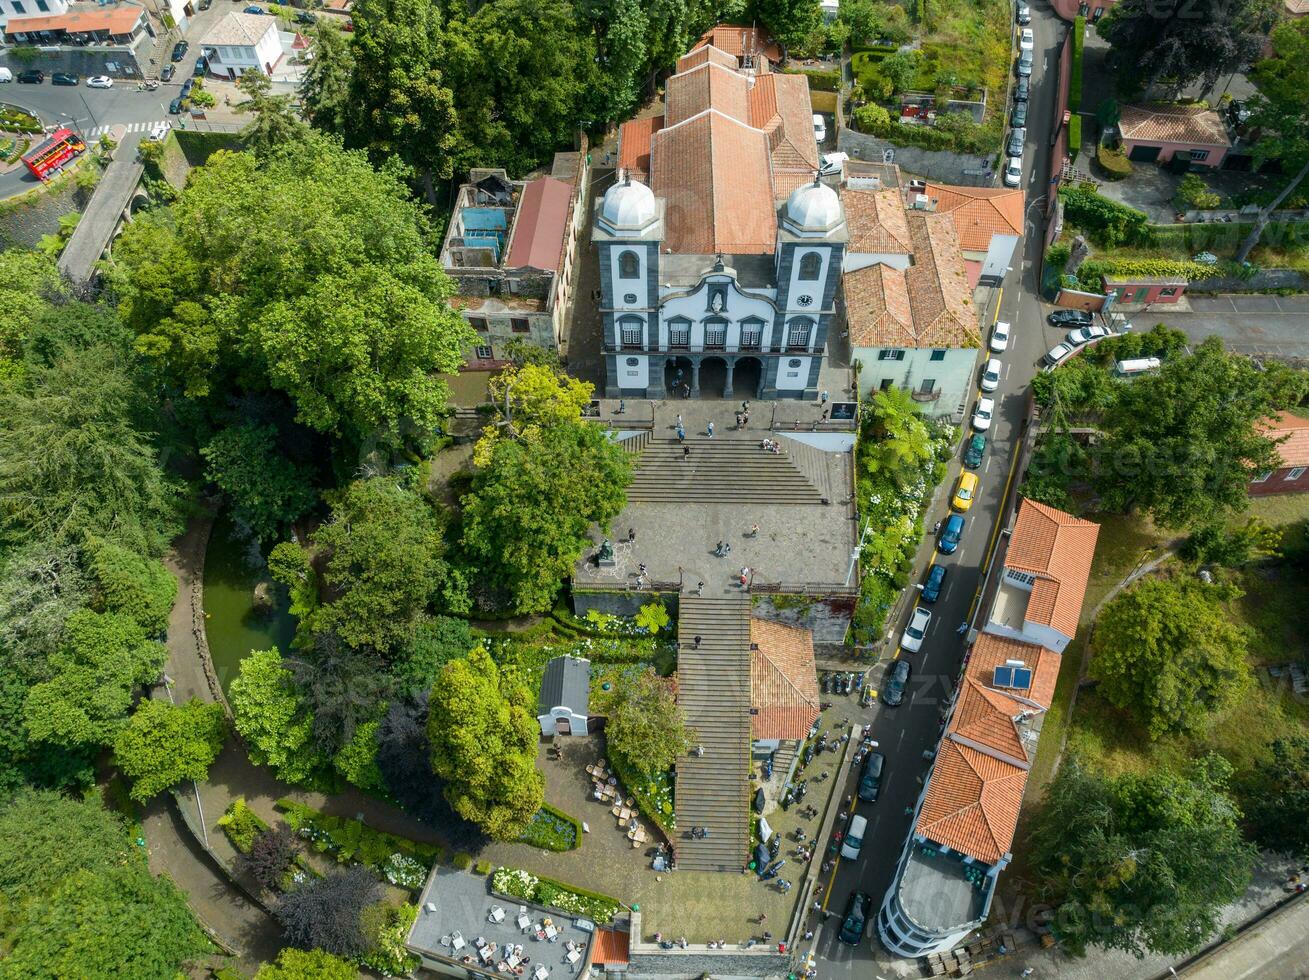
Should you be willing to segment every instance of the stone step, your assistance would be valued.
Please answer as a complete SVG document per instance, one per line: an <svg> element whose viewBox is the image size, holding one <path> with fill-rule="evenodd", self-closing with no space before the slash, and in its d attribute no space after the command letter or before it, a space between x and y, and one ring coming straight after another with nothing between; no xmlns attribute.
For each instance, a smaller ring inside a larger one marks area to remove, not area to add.
<svg viewBox="0 0 1309 980"><path fill-rule="evenodd" d="M822 451L792 443L780 454L765 452L752 440L729 439L715 440L706 438L690 440L684 446L675 439L656 439L652 437L640 455L637 470L627 493L629 502L692 502L789 503L812 504L831 498Z"/></svg>

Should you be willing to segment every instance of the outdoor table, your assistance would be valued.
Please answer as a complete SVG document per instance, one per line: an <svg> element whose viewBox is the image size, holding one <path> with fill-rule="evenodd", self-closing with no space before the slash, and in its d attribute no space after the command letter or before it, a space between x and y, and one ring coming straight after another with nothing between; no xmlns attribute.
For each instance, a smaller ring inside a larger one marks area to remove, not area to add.
<svg viewBox="0 0 1309 980"><path fill-rule="evenodd" d="M538 965L533 974L534 980L547 980L550 971L543 965Z"/></svg>
<svg viewBox="0 0 1309 980"><path fill-rule="evenodd" d="M456 951L463 948L466 944L462 936L456 935L452 938L452 949Z"/></svg>
<svg viewBox="0 0 1309 980"><path fill-rule="evenodd" d="M581 953L575 949L567 953L567 959L570 964L576 964L581 957Z"/></svg>
<svg viewBox="0 0 1309 980"><path fill-rule="evenodd" d="M496 906L491 909L489 919L497 923L504 921L505 913L502 907Z"/></svg>
<svg viewBox="0 0 1309 980"><path fill-rule="evenodd" d="M508 965L512 968L518 966L520 962L519 958L515 955L510 955L506 961Z"/></svg>
<svg viewBox="0 0 1309 980"><path fill-rule="evenodd" d="M520 913L517 918L517 925L520 929L527 930L531 924L530 919L526 914Z"/></svg>
<svg viewBox="0 0 1309 980"><path fill-rule="evenodd" d="M545 928L545 933L547 938L553 941L558 935L558 930L552 925L547 925Z"/></svg>
<svg viewBox="0 0 1309 980"><path fill-rule="evenodd" d="M485 945L478 952L479 958L484 962L490 962L494 955L494 951L490 945Z"/></svg>

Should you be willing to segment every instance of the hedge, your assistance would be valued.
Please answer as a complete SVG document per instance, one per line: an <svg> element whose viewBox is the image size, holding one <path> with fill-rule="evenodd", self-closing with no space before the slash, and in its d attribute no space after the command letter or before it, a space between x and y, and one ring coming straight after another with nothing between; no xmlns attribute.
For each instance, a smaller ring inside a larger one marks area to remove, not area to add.
<svg viewBox="0 0 1309 980"><path fill-rule="evenodd" d="M807 76L810 88L814 90L828 92L839 92L841 85L841 71L808 70L796 68L786 68L783 73Z"/></svg>
<svg viewBox="0 0 1309 980"><path fill-rule="evenodd" d="M1058 195L1063 204L1067 224L1086 233L1096 245L1106 248L1128 245L1149 245L1148 214L1104 197L1085 186L1060 188Z"/></svg>
<svg viewBox="0 0 1309 980"><path fill-rule="evenodd" d="M1069 121L1068 132L1068 141L1069 139L1068 151L1070 159L1076 160L1080 150L1082 135L1082 117L1074 112Z"/></svg>
<svg viewBox="0 0 1309 980"><path fill-rule="evenodd" d="M1133 168L1125 153L1102 144L1098 146L1096 159L1103 173L1104 178L1109 181L1116 181L1124 179L1133 172Z"/></svg>
<svg viewBox="0 0 1309 980"><path fill-rule="evenodd" d="M1068 98L1068 108L1075 114L1080 110L1082 101L1083 81L1083 49L1085 30L1085 17L1079 15L1074 20L1072 32L1072 38L1070 84Z"/></svg>
<svg viewBox="0 0 1309 980"><path fill-rule="evenodd" d="M547 803L543 803L519 838L519 842L532 846L559 852L572 850L579 846L582 834L581 821Z"/></svg>
<svg viewBox="0 0 1309 980"><path fill-rule="evenodd" d="M501 866L492 875L492 890L503 896L522 899L553 908L572 915L585 917L599 924L609 924L623 906L617 899L522 870Z"/></svg>

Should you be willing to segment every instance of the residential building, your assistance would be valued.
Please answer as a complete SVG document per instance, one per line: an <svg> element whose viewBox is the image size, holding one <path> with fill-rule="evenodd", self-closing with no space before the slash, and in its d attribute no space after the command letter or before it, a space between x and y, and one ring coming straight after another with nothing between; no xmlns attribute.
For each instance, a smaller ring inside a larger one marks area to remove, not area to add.
<svg viewBox="0 0 1309 980"><path fill-rule="evenodd" d="M999 285L1009 270L1018 241L1023 232L1025 198L1022 189L959 187L926 182L920 189L911 185L908 194L908 206L912 209L949 214L954 222L971 288L979 284Z"/></svg>
<svg viewBox="0 0 1309 980"><path fill-rule="evenodd" d="M987 919L999 875L1009 863L1028 773L1033 762L1046 711L1051 707L1063 649L1076 629L1099 526L1023 498L1000 567L1002 571L989 620L971 650L951 702L931 773L915 808L912 831L905 842L894 879L880 907L876 926L884 946L894 954L912 958L947 951L958 945Z"/></svg>
<svg viewBox="0 0 1309 980"><path fill-rule="evenodd" d="M4 0L7 6L15 11L4 24L4 39L7 44L46 46L107 47L131 47L151 31L145 9L128 3L107 8L91 5L68 6L61 12L35 16L18 16L17 10L20 3L26 8L26 0ZM40 10L33 0L31 10Z"/></svg>
<svg viewBox="0 0 1309 980"><path fill-rule="evenodd" d="M1223 120L1217 111L1203 106L1184 106L1169 104L1137 105L1122 105L1118 127L1123 150L1131 161L1167 163L1179 155L1190 161L1192 167L1220 168L1232 144Z"/></svg>
<svg viewBox="0 0 1309 980"><path fill-rule="evenodd" d="M234 11L228 13L202 37L200 44L208 58L208 73L235 81L246 70L257 70L271 78L284 53L284 46L277 26L278 18Z"/></svg>
<svg viewBox="0 0 1309 980"><path fill-rule="evenodd" d="M694 45L693 52L706 47L712 47L734 59L736 67L748 71L753 70L766 71L781 62L784 56L782 49L766 32L755 26L719 24L705 32ZM679 64L678 71L684 70Z"/></svg>
<svg viewBox="0 0 1309 980"><path fill-rule="evenodd" d="M664 117L627 122L620 132L619 174L595 209L592 237L599 263L606 397L658 398L685 385L695 397L813 398L817 396L847 237L844 212L837 192L817 179L818 160L807 81L801 76L770 73L768 46L758 47L758 35L736 27L708 32L698 47L683 57L666 83Z"/></svg>
<svg viewBox="0 0 1309 980"><path fill-rule="evenodd" d="M750 723L754 754L761 755L775 753L785 745L794 750L807 737L821 710L812 631L757 617L750 619L751 683Z"/></svg>
<svg viewBox="0 0 1309 980"><path fill-rule="evenodd" d="M1257 474L1250 482L1248 492L1251 496L1259 496L1284 493L1309 491L1309 418L1281 411L1261 427L1263 434L1277 443L1276 449L1280 464L1273 470Z"/></svg>
<svg viewBox="0 0 1309 980"><path fill-rule="evenodd" d="M0 0L0 28L12 17L21 17L31 15L63 15L68 9L68 0Z"/></svg>
<svg viewBox="0 0 1309 980"><path fill-rule="evenodd" d="M496 368L505 362L510 341L521 340L552 351L563 343L579 237L585 215L586 147L582 151L556 154L551 175L528 181L511 181L503 169L477 169L460 189L441 252L442 265L457 285L451 301L478 334L478 340L468 359L471 366Z"/></svg>
<svg viewBox="0 0 1309 980"><path fill-rule="evenodd" d="M587 735L589 728L590 661L582 658L560 655L547 662L543 675L538 700L537 717L543 736Z"/></svg>

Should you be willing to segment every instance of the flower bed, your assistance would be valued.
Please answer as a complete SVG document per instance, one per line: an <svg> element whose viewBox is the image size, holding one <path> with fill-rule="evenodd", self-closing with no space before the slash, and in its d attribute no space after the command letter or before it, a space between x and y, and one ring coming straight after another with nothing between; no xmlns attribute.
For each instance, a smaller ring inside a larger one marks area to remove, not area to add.
<svg viewBox="0 0 1309 980"><path fill-rule="evenodd" d="M668 835L674 833L677 825L674 807L673 782L668 772L645 774L637 771L618 753L610 750L608 754L609 761L623 786L636 801L638 810L648 819L657 825Z"/></svg>
<svg viewBox="0 0 1309 980"><path fill-rule="evenodd" d="M579 844L582 831L581 821L548 804L543 804L531 820L519 839L520 842L531 846L559 852L575 849Z"/></svg>
<svg viewBox="0 0 1309 980"><path fill-rule="evenodd" d="M534 875L524 870L500 867L493 873L491 881L493 891L507 898L517 898L559 910L568 914L587 918L599 924L610 923L623 906L617 899L569 886L555 880Z"/></svg>
<svg viewBox="0 0 1309 980"><path fill-rule="evenodd" d="M217 825L222 828L234 847L242 854L248 854L253 846L254 841L260 834L269 829L268 825L248 807L243 797L237 796L226 811L218 820Z"/></svg>
<svg viewBox="0 0 1309 980"><path fill-rule="evenodd" d="M385 909L385 920L379 925L373 939L376 947L360 959L360 963L387 977L411 975L421 964L420 958L406 949L405 939L417 916L417 906L407 903L398 907Z"/></svg>
<svg viewBox="0 0 1309 980"><path fill-rule="evenodd" d="M289 799L281 799L275 804L286 816L287 822L298 835L310 842L317 852L331 854L340 863L357 861L394 884L414 889L421 887L432 864L441 858L441 849L436 845L420 843L377 830L356 819L331 816Z"/></svg>

